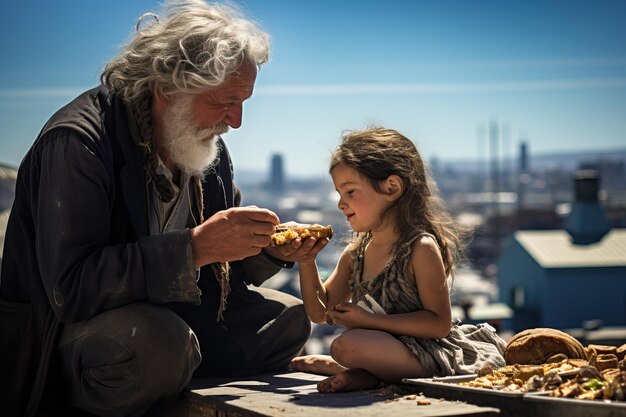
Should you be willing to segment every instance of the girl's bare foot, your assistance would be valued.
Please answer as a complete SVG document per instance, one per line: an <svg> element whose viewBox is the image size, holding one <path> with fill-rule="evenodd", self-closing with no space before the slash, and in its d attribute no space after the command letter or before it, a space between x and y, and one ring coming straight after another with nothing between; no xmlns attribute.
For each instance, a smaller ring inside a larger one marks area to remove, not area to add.
<svg viewBox="0 0 626 417"><path fill-rule="evenodd" d="M380 381L377 377L363 369L356 368L354 369L349 369L327 378L317 384L317 388L319 392L330 393L351 391L374 388L379 385Z"/></svg>
<svg viewBox="0 0 626 417"><path fill-rule="evenodd" d="M293 358L290 363L290 368L296 371L307 372L323 375L334 375L347 369L336 362L329 356L325 355L307 355Z"/></svg>

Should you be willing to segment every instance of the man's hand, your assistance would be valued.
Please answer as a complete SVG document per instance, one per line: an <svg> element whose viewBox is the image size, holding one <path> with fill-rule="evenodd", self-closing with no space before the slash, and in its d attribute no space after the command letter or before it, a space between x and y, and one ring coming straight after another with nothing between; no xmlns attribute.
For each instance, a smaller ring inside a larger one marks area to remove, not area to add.
<svg viewBox="0 0 626 417"><path fill-rule="evenodd" d="M225 210L216 213L204 222L191 230L191 240L196 268L215 262L219 262L240 260L257 254L265 247L269 246L271 242L270 236L275 230L274 226L279 223L279 219L272 211L254 206L236 207Z"/></svg>
<svg viewBox="0 0 626 417"><path fill-rule="evenodd" d="M289 244L277 246L267 246L264 250L270 255L281 260L293 262L302 262L313 261L319 252L328 244L329 240L328 238L319 239L319 240L313 237L309 237L304 239L298 238L289 243Z"/></svg>

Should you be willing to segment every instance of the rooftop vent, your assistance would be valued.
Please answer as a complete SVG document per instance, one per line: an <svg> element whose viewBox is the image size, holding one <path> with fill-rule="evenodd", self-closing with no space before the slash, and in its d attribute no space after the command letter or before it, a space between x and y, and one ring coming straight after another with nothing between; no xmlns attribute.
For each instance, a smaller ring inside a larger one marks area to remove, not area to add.
<svg viewBox="0 0 626 417"><path fill-rule="evenodd" d="M610 229L605 213L598 200L599 178L598 172L594 170L582 170L576 172L574 181L575 195L575 200L573 203L571 213L565 221L565 230L571 235L573 243L584 245L599 242Z"/></svg>

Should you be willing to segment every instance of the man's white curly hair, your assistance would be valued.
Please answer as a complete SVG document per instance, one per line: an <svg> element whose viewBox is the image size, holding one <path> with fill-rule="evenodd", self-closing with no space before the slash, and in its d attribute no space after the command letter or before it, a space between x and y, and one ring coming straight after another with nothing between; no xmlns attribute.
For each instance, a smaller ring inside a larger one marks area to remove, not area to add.
<svg viewBox="0 0 626 417"><path fill-rule="evenodd" d="M126 101L133 102L152 92L153 85L166 97L176 93L197 93L221 84L229 74L233 73L246 58L259 66L269 59L269 35L248 19L234 5L208 4L202 0L178 0L166 2L162 16L147 14L139 18L136 34L117 57L107 63L100 79L112 92L120 94Z"/></svg>

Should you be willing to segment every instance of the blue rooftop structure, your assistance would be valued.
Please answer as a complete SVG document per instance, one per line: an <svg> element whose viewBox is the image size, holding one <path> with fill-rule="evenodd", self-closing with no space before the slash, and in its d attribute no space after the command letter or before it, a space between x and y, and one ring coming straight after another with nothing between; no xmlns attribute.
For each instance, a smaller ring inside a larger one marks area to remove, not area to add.
<svg viewBox="0 0 626 417"><path fill-rule="evenodd" d="M561 329L581 327L587 320L599 320L606 326L624 326L626 322L626 229L610 229L597 198L598 177L587 171L579 174L576 180L576 198L564 230L528 231L517 231L498 261L499 300L511 306L514 312L512 324L514 332L534 327L549 327Z"/></svg>

